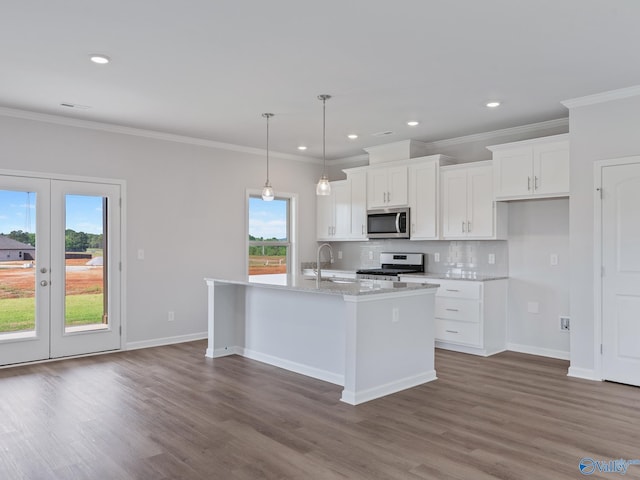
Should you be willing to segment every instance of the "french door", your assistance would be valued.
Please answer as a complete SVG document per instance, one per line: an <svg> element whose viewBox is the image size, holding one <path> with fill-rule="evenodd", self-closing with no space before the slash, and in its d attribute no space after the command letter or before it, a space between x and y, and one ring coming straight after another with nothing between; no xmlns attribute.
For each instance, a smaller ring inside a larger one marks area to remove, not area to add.
<svg viewBox="0 0 640 480"><path fill-rule="evenodd" d="M15 175L0 175L0 365L121 349L121 281L120 266L121 252L120 209L121 185L117 183L104 183L37 178Z"/></svg>

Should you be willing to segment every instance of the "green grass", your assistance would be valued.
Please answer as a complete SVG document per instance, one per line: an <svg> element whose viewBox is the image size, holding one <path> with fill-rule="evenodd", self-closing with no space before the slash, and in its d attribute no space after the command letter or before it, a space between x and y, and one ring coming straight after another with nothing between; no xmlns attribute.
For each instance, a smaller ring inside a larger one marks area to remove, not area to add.
<svg viewBox="0 0 640 480"><path fill-rule="evenodd" d="M16 299L6 299L0 300L0 332L14 332L34 329L34 309L35 307L34 298L18 298ZM103 294L94 294L88 295L84 295L74 295L66 297L66 326L74 326L101 323L103 311Z"/></svg>

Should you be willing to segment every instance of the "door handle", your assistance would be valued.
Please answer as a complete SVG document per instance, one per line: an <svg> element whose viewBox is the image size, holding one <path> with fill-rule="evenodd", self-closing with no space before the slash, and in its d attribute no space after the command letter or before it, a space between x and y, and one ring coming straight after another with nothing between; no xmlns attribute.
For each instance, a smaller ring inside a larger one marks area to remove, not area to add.
<svg viewBox="0 0 640 480"><path fill-rule="evenodd" d="M47 273L47 269L46 267L42 267L40 270L40 272L44 274L45 273Z"/></svg>
<svg viewBox="0 0 640 480"><path fill-rule="evenodd" d="M531 177L529 176L528 175L527 180L528 178L527 183L528 181L527 186L528 184L527 189L529 192L531 189Z"/></svg>
<svg viewBox="0 0 640 480"><path fill-rule="evenodd" d="M48 285L48 282L46 280L42 280L40 283L40 285L44 287Z"/></svg>
<svg viewBox="0 0 640 480"><path fill-rule="evenodd" d="M465 221L462 221L462 231L464 234L465 230Z"/></svg>
<svg viewBox="0 0 640 480"><path fill-rule="evenodd" d="M471 231L471 225L470 221L467 221L467 232L470 233Z"/></svg>
<svg viewBox="0 0 640 480"><path fill-rule="evenodd" d="M459 332L460 331L450 330L444 330L448 333L451 333L458 334Z"/></svg>
<svg viewBox="0 0 640 480"><path fill-rule="evenodd" d="M454 312L458 312L459 310L457 309L447 308L444 310Z"/></svg>
<svg viewBox="0 0 640 480"><path fill-rule="evenodd" d="M534 178L534 190L537 190L538 188L538 178L536 175Z"/></svg>

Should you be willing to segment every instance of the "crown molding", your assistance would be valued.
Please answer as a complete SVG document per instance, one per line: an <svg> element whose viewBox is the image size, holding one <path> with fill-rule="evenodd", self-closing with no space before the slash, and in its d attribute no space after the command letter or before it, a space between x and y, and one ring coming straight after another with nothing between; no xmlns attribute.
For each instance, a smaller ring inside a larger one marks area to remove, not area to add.
<svg viewBox="0 0 640 480"><path fill-rule="evenodd" d="M0 107L0 116L30 120L61 125L107 132L186 144L263 156L267 154L265 149L244 146L204 139L156 131L80 119L4 107ZM314 157L307 157L279 152L269 151L271 158L276 158L314 164L322 164L322 160Z"/></svg>
<svg viewBox="0 0 640 480"><path fill-rule="evenodd" d="M640 95L640 85L638 85L629 87L576 98L562 101L561 104L570 109L578 107L587 106L631 97Z"/></svg>
<svg viewBox="0 0 640 480"><path fill-rule="evenodd" d="M569 121L568 117L564 117L558 119L502 129L498 130L469 135L431 142L426 143L429 149L435 149L447 147L460 144L478 142L490 140L494 138L512 135L535 133L544 130L563 127L569 127Z"/></svg>
<svg viewBox="0 0 640 480"><path fill-rule="evenodd" d="M347 167L354 164L361 165L363 161L368 165L369 156L366 152L365 154L361 154L349 157L346 157L329 161L328 159L327 164L329 164L333 167L334 166L345 166Z"/></svg>

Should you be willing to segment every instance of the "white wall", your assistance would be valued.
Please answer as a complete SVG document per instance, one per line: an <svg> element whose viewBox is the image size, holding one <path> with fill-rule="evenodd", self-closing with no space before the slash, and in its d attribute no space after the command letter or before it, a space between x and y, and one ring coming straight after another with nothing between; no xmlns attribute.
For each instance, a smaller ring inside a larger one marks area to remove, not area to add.
<svg viewBox="0 0 640 480"><path fill-rule="evenodd" d="M569 199L545 199L510 202L509 207L508 249L509 256L508 325L508 349L560 358L569 359L569 332L559 330L559 315L569 315ZM558 256L558 265L552 266L550 260L551 253ZM530 313L529 303L538 304L538 313Z"/></svg>
<svg viewBox="0 0 640 480"><path fill-rule="evenodd" d="M206 288L203 277L214 276L231 279L245 278L245 188L262 188L265 172L265 156L197 145L25 119L0 116L0 169L121 179L127 181L126 222L127 342L137 346L154 343L159 339L195 335L206 332ZM299 232L300 258L313 258L315 235L315 185L322 167L311 164L271 157L270 177L275 190L299 194ZM145 260L136 259L138 248L145 248ZM167 313L175 311L175 322L167 322Z"/></svg>
<svg viewBox="0 0 640 480"><path fill-rule="evenodd" d="M594 370L597 347L594 343L594 305L593 256L594 202L593 163L598 160L611 159L640 154L640 92L636 96L598 103L572 107L570 112L571 173L570 228L571 273L570 278L570 305L572 320L571 343L571 360L570 375L600 378Z"/></svg>

